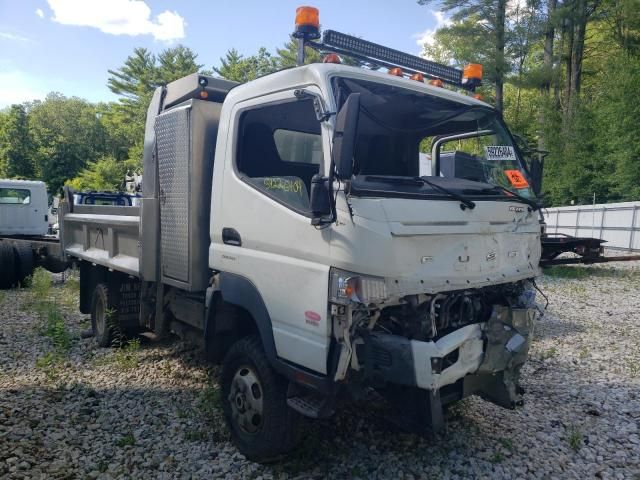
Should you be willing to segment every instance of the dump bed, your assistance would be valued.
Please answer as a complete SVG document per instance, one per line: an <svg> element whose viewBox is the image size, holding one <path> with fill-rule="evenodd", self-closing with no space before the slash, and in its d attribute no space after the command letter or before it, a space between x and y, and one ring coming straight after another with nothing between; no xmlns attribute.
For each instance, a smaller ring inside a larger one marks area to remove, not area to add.
<svg viewBox="0 0 640 480"><path fill-rule="evenodd" d="M139 207L135 206L126 207L120 206L74 205L69 213L69 205L65 204L62 210L60 225L61 229L60 238L63 250L67 256L73 257L138 277L140 269L139 260L139 247L140 213Z"/></svg>

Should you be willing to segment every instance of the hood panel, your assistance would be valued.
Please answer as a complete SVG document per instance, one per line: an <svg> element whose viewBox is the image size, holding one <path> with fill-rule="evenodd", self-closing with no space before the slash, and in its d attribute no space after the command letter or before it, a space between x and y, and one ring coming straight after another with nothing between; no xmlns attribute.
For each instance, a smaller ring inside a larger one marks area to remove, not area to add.
<svg viewBox="0 0 640 480"><path fill-rule="evenodd" d="M397 199L378 199L358 198L351 201L354 215L353 221L347 216L332 238L332 256L351 260L344 267L357 272L381 276L387 278L387 292L398 296L420 293L433 293L506 283L537 276L541 248L538 216L519 203L500 201L477 201L475 209L462 211L457 201Z"/></svg>

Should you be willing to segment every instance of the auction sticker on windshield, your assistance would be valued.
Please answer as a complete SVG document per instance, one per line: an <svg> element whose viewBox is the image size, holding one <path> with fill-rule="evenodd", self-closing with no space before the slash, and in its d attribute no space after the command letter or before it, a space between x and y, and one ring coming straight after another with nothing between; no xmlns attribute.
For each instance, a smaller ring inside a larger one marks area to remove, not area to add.
<svg viewBox="0 0 640 480"><path fill-rule="evenodd" d="M515 161L516 159L515 152L512 146L484 146L487 161L497 161L510 160Z"/></svg>

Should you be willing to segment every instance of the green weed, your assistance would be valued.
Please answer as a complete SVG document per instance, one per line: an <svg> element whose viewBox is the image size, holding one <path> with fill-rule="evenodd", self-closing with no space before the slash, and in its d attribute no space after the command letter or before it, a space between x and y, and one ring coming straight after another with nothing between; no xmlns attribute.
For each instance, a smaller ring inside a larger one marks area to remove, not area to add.
<svg viewBox="0 0 640 480"><path fill-rule="evenodd" d="M541 360L545 360L557 356L558 353L556 348L555 347L551 347L551 348L544 350L540 353L540 356Z"/></svg>
<svg viewBox="0 0 640 480"><path fill-rule="evenodd" d="M45 308L46 314L45 335L47 336L52 340L54 348L57 352L64 353L68 351L71 348L73 340L71 333L67 330L62 313L60 311L54 304L47 304Z"/></svg>
<svg viewBox="0 0 640 480"><path fill-rule="evenodd" d="M499 451L497 451L490 460L490 462L496 464L501 463L504 461L505 457L503 453Z"/></svg>
<svg viewBox="0 0 640 480"><path fill-rule="evenodd" d="M500 444L505 448L509 450L514 450L514 446L512 440L508 438L502 438L500 439L499 440Z"/></svg>
<svg viewBox="0 0 640 480"><path fill-rule="evenodd" d="M222 409L222 401L219 388L210 383L200 394L196 402L197 407L205 418L210 421L214 420L216 413Z"/></svg>
<svg viewBox="0 0 640 480"><path fill-rule="evenodd" d="M43 356L37 359L35 364L36 368L43 371L48 379L52 381L56 380L59 376L60 372L60 367L63 361L63 357L59 352L55 351L50 351Z"/></svg>
<svg viewBox="0 0 640 480"><path fill-rule="evenodd" d="M37 267L31 276L30 281L30 286L31 292L36 302L43 302L49 300L52 282L51 281L51 274L41 267Z"/></svg>
<svg viewBox="0 0 640 480"><path fill-rule="evenodd" d="M135 439L132 433L130 432L128 433L117 440L116 445L117 446L121 448L128 446L134 446L135 444Z"/></svg>
<svg viewBox="0 0 640 480"><path fill-rule="evenodd" d="M72 272L66 279L60 293L60 299L63 306L68 309L73 311L77 310L79 298L80 288L80 284L78 275Z"/></svg>
<svg viewBox="0 0 640 480"><path fill-rule="evenodd" d="M185 440L193 442L199 442L206 441L208 437L208 433L207 431L199 430L189 430L185 432L184 436Z"/></svg>
<svg viewBox="0 0 640 480"><path fill-rule="evenodd" d="M571 448L575 451L579 451L582 446L583 442L583 435L577 427L574 426L570 428L568 433L567 440Z"/></svg>
<svg viewBox="0 0 640 480"><path fill-rule="evenodd" d="M138 353L140 349L140 340L136 338L129 340L123 345L115 351L114 356L115 361L120 368L126 370L135 368L139 365Z"/></svg>

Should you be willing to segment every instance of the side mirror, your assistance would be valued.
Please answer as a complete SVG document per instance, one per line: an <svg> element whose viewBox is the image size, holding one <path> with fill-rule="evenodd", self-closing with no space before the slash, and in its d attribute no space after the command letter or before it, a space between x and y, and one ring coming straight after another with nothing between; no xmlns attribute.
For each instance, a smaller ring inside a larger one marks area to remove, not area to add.
<svg viewBox="0 0 640 480"><path fill-rule="evenodd" d="M360 107L360 93L351 93L338 113L336 119L333 139L332 162L339 178L345 180L350 179L353 172L353 159Z"/></svg>
<svg viewBox="0 0 640 480"><path fill-rule="evenodd" d="M311 179L310 200L310 208L312 216L311 225L321 225L332 222L332 216L331 201L329 187L329 179L326 177L316 173Z"/></svg>
<svg viewBox="0 0 640 480"><path fill-rule="evenodd" d="M544 163L544 159L537 158L535 157L531 157L529 167L531 178L532 184L532 188L536 196L540 196L542 185Z"/></svg>

